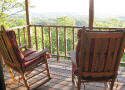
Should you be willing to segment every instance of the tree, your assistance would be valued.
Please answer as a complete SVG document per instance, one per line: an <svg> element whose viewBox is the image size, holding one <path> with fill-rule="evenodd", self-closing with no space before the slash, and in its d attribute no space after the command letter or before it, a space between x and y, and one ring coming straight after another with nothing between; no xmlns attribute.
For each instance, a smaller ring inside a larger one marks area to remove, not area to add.
<svg viewBox="0 0 125 90"><path fill-rule="evenodd" d="M72 26L75 25L75 21L70 17L66 16L61 16L57 18L57 24L56 25L68 26L68 25Z"/></svg>
<svg viewBox="0 0 125 90"><path fill-rule="evenodd" d="M23 0L23 2L19 2L19 0L0 0L0 25L6 25L6 27L9 27L10 25L13 21L14 20L9 20L10 16L15 15L20 12L24 11L25 8L23 7L25 7L24 2Z"/></svg>
<svg viewBox="0 0 125 90"><path fill-rule="evenodd" d="M110 18L100 21L96 21L94 22L94 26L99 27L124 27L125 26L124 23L120 23L120 20L117 18Z"/></svg>
<svg viewBox="0 0 125 90"><path fill-rule="evenodd" d="M24 21L20 19L16 20L15 19L15 18L10 19L10 16L14 15L20 12L24 11L24 2L19 2L19 0L0 0L0 26L2 25L6 25L4 26L8 27L12 26L18 23L16 22L20 22L17 24L21 23L20 24L24 23ZM1 64L1 54L0 57L0 90L6 90L4 80L3 72ZM15 24L14 23L15 21Z"/></svg>
<svg viewBox="0 0 125 90"><path fill-rule="evenodd" d="M60 16L62 17L58 17L57 20L57 24L55 25L68 26L75 26L76 24L75 25L75 20L70 17L66 16ZM72 31L72 28L66 28L67 38L67 52L69 55L69 51L72 50L72 33L71 35ZM59 42L60 50L60 54L64 54L64 49L65 51L64 46L65 46L64 43L64 29L60 28L59 31ZM56 41L55 42L56 44Z"/></svg>

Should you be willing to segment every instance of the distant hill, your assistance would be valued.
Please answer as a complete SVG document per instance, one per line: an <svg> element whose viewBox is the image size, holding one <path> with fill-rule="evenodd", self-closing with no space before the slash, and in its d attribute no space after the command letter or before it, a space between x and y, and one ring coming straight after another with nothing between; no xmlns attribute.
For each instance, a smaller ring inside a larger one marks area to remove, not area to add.
<svg viewBox="0 0 125 90"><path fill-rule="evenodd" d="M67 12L57 13L59 12L44 13L34 13L30 12L30 20L32 24L49 25L56 25L57 21L57 18L60 16L68 16L72 18L72 20L73 18L77 26L84 26L82 25L88 26L89 17L90 16L85 13L81 13ZM100 16L96 17L95 15L95 21L98 22L102 22L103 24L114 23L110 21L113 19L116 19L116 21L120 21L120 24L125 23L125 16L109 16L111 17L105 16L107 17L103 16ZM17 19L19 18L25 20L25 14L20 15L22 14L18 15L15 15L10 17L10 19L13 18L17 18Z"/></svg>
<svg viewBox="0 0 125 90"><path fill-rule="evenodd" d="M31 17L38 16L48 18L48 17L51 18L56 18L60 16L64 16L77 17L84 17L85 18L86 17L87 19L88 15L87 15L83 13L84 14L80 13L75 13L71 12L73 13L65 12L60 13L56 12L51 12L49 13L30 13Z"/></svg>

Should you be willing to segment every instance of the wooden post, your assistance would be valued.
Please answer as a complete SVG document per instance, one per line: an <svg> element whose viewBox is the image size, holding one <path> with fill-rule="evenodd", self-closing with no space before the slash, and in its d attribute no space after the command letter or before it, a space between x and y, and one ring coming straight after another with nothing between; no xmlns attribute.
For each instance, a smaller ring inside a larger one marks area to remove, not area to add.
<svg viewBox="0 0 125 90"><path fill-rule="evenodd" d="M93 27L94 17L94 0L89 0L89 25L90 31Z"/></svg>
<svg viewBox="0 0 125 90"><path fill-rule="evenodd" d="M26 20L28 27L27 26L28 36L28 41L30 49L32 46L32 40L31 42L32 38L31 31L30 30L30 26L28 25L30 25L29 12L29 7L30 5L29 4L30 0L25 0L25 6L26 10L25 8L26 12Z"/></svg>
<svg viewBox="0 0 125 90"><path fill-rule="evenodd" d="M0 53L0 90L6 90L5 82L4 79L3 70L2 63L1 65L2 57Z"/></svg>
<svg viewBox="0 0 125 90"><path fill-rule="evenodd" d="M59 60L59 37L58 28L56 26L56 34L57 46L57 63Z"/></svg>

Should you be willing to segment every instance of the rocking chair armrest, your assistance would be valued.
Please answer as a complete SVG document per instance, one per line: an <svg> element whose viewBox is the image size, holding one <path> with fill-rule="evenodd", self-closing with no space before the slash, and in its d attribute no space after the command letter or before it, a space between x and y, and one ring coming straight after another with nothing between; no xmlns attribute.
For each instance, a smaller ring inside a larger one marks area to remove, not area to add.
<svg viewBox="0 0 125 90"><path fill-rule="evenodd" d="M76 65L77 65L76 62L76 52L74 51L70 51L71 59L72 63Z"/></svg>
<svg viewBox="0 0 125 90"><path fill-rule="evenodd" d="M49 51L48 50L46 47L45 49L44 49L40 51L39 50L39 54L43 54Z"/></svg>
<svg viewBox="0 0 125 90"><path fill-rule="evenodd" d="M24 44L20 46L19 47L20 50L23 48L27 49L27 45L26 44Z"/></svg>
<svg viewBox="0 0 125 90"><path fill-rule="evenodd" d="M25 62L27 62L39 57L42 56L46 55L46 52L48 52L48 49L43 49L45 50L42 50L32 54L33 55L27 58L25 58Z"/></svg>
<svg viewBox="0 0 125 90"><path fill-rule="evenodd" d="M125 65L125 62L120 62L121 65Z"/></svg>

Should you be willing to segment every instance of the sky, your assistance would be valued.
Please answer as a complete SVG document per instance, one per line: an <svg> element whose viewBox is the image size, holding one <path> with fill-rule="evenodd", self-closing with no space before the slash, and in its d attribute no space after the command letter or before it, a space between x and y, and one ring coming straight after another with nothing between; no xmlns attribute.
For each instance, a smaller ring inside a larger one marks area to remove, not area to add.
<svg viewBox="0 0 125 90"><path fill-rule="evenodd" d="M35 6L35 8L30 9L30 12L40 13L53 12L69 12L84 13L88 15L89 11L89 0L30 0L31 5ZM106 15L111 16L109 15L113 16L111 15L120 16L125 16L125 0L94 0L95 2L94 1L95 9L95 16L98 15L96 16L101 15Z"/></svg>

